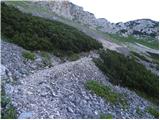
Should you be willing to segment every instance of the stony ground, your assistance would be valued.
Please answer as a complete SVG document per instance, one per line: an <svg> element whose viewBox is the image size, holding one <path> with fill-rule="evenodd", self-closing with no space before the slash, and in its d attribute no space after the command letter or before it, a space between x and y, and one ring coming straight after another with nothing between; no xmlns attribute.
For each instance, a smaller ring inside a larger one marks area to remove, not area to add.
<svg viewBox="0 0 160 120"><path fill-rule="evenodd" d="M112 85L108 80L107 76L103 75L103 73L97 68L92 60L92 54L87 57L83 57L80 59L75 61L61 62L62 61L53 55L52 66L49 68L43 65L41 61L41 56L37 56L40 54L36 54L37 58L33 61L27 61L22 57L22 53L23 49L13 44L2 42L2 64L1 68L3 68L1 72L2 74L2 80L5 84L5 90L7 95L11 97L12 103L18 111L18 118L100 118L100 114L111 114L115 118L153 118L153 116L146 112L145 109L152 104L146 100L140 97L134 92L122 87ZM97 96L90 91L86 89L85 84L87 80L95 80L106 85L111 86L112 90L123 95L128 102L127 108L125 108L119 104L112 104L108 101L106 101L102 98ZM7 79L12 79L12 81L6 82ZM138 107L141 113L137 112ZM17 82L13 82L15 77ZM26 71L26 73L20 72L22 71Z"/></svg>

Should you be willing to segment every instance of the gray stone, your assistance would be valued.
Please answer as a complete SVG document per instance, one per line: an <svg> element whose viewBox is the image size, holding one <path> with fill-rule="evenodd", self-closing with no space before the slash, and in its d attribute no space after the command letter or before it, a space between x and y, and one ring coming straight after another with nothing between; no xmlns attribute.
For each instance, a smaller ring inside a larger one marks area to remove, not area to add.
<svg viewBox="0 0 160 120"><path fill-rule="evenodd" d="M30 112L23 112L19 115L18 119L31 119L32 118L32 114L34 113Z"/></svg>

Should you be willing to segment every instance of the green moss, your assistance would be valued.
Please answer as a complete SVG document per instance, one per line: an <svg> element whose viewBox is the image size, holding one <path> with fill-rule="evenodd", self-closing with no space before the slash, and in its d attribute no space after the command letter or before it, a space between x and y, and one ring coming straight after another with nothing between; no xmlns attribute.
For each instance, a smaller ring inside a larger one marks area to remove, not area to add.
<svg viewBox="0 0 160 120"><path fill-rule="evenodd" d="M103 85L94 80L88 80L86 83L86 88L90 90L97 95L105 99L106 101L114 104L119 103L123 105L124 103L127 104L126 100L125 100L121 94L116 93L112 91L110 87L106 86Z"/></svg>
<svg viewBox="0 0 160 120"><path fill-rule="evenodd" d="M150 106L146 108L146 112L148 112L149 113L157 119L159 118L159 111L158 111L153 107Z"/></svg>
<svg viewBox="0 0 160 120"><path fill-rule="evenodd" d="M26 51L22 52L22 55L25 59L30 60L35 60L35 54L29 51Z"/></svg>

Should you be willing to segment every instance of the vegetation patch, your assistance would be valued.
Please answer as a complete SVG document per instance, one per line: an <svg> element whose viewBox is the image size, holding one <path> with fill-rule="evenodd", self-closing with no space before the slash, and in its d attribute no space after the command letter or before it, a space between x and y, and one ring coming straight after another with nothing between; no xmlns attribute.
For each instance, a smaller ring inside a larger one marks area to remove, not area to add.
<svg viewBox="0 0 160 120"><path fill-rule="evenodd" d="M132 51L131 53L135 56L139 58L144 61L148 62L152 62L149 60L144 56Z"/></svg>
<svg viewBox="0 0 160 120"><path fill-rule="evenodd" d="M100 55L100 59L96 59L94 60L97 66L110 78L110 82L114 83L112 84L120 85L124 87L128 87L129 89L141 92L145 94L149 97L154 98L152 99L158 100L159 94L159 83L158 76L154 74L149 70L146 69L145 66L136 62L135 59L129 57L125 57L125 56L116 52L108 50L104 51L100 51L99 53Z"/></svg>
<svg viewBox="0 0 160 120"><path fill-rule="evenodd" d="M130 43L138 43L151 48L156 49L158 50L159 48L159 44L158 40L154 39L156 38L150 38L152 37L143 39L138 39L131 35L127 37L124 37L118 34L110 34L106 33L108 34L105 33L105 36L114 42L119 43L125 43L129 42Z"/></svg>
<svg viewBox="0 0 160 120"><path fill-rule="evenodd" d="M147 52L152 59L152 62L158 65L159 68L159 54L148 52Z"/></svg>
<svg viewBox="0 0 160 120"><path fill-rule="evenodd" d="M110 87L103 85L94 80L90 80L86 82L86 88L90 90L97 95L103 98L108 102L110 102L114 104L118 103L123 104L125 104L123 103L127 104L127 102L123 97L122 95L112 91Z"/></svg>
<svg viewBox="0 0 160 120"><path fill-rule="evenodd" d="M51 64L51 58L49 54L50 53L44 52L46 51L41 51L42 60L43 64L47 66L51 66L52 62Z"/></svg>
<svg viewBox="0 0 160 120"><path fill-rule="evenodd" d="M152 53L150 52L146 52L154 59L159 60L159 54Z"/></svg>
<svg viewBox="0 0 160 120"><path fill-rule="evenodd" d="M147 107L146 109L146 113L147 111L149 113L157 119L159 118L159 111L156 110L156 108L149 106L151 107Z"/></svg>
<svg viewBox="0 0 160 120"><path fill-rule="evenodd" d="M74 61L80 58L80 55L76 53L72 53L68 55L67 58L69 61Z"/></svg>
<svg viewBox="0 0 160 120"><path fill-rule="evenodd" d="M100 119L113 119L113 116L110 114L101 114L100 117Z"/></svg>
<svg viewBox="0 0 160 120"><path fill-rule="evenodd" d="M2 85L1 92L1 118L4 119L16 119L17 118L17 114L16 110L11 103L11 99L10 98L6 96L3 86Z"/></svg>
<svg viewBox="0 0 160 120"><path fill-rule="evenodd" d="M25 59L30 60L35 60L35 54L29 51L26 51L22 52L22 55Z"/></svg>
<svg viewBox="0 0 160 120"><path fill-rule="evenodd" d="M67 25L60 22L49 20L39 17L33 16L30 14L23 13L17 9L12 6L8 6L3 2L1 5L1 13L2 35L7 38L9 38L10 42L12 42L21 46L26 49L31 50L52 51L56 51L54 50L65 52L63 53L68 52L79 53L83 51L83 52L90 51L90 50L102 48L102 44L97 41L94 39L81 32L75 28L72 27Z"/></svg>

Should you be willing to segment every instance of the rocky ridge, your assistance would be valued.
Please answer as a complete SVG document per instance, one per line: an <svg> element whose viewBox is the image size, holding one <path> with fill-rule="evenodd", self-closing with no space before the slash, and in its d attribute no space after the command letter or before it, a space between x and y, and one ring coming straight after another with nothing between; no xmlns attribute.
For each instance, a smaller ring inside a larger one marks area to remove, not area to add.
<svg viewBox="0 0 160 120"><path fill-rule="evenodd" d="M68 1L45 1L47 2L38 1L33 3L39 6L46 7L51 11L55 13L59 16L63 17L77 23L79 23L89 27L89 28L102 31L102 32L113 33L118 33L124 36L133 35L137 38L150 37L158 39L159 27L159 22L148 19L141 19L130 21L123 23L124 22L116 23L112 23L107 20L104 18L96 18L93 13L87 12L89 11L84 11L83 8Z"/></svg>

